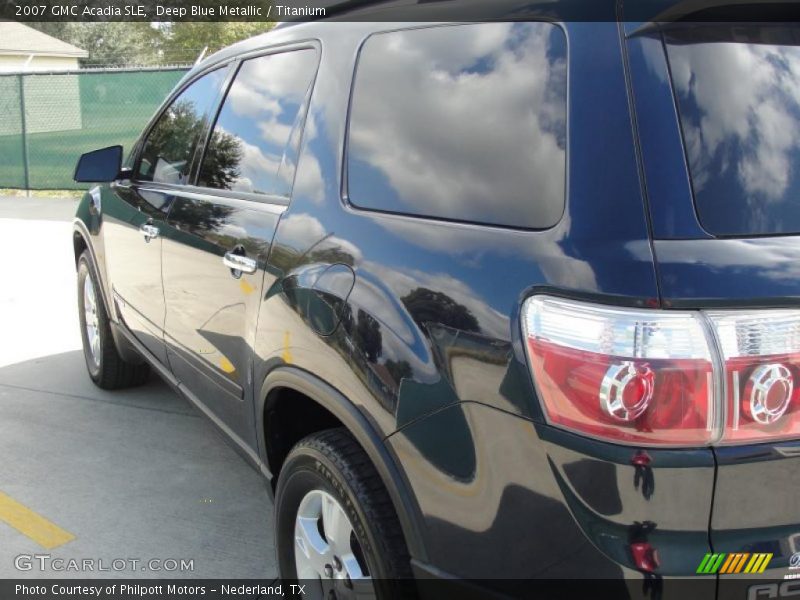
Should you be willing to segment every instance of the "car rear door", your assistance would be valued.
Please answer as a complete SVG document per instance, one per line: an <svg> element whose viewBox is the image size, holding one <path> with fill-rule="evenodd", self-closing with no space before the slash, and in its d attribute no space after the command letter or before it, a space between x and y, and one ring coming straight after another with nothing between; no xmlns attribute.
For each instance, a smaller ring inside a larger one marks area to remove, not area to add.
<svg viewBox="0 0 800 600"><path fill-rule="evenodd" d="M710 523L710 542L714 553L725 554L710 571L720 573L719 597L733 597L734 587L752 585L751 577L784 578L800 570L800 509L800 368L800 151L800 37L796 24L695 24L634 33L629 40L630 62L662 300L664 307L703 309L716 336L722 371L720 388L726 413L721 441L715 446L716 480ZM778 586L750 591L777 598Z"/></svg>
<svg viewBox="0 0 800 600"><path fill-rule="evenodd" d="M200 134L204 127L206 113L220 92L225 70L216 70L193 81L176 95L149 128L139 146L141 152L135 152L132 179L114 181L110 187L111 194L104 194L104 236L107 269L118 314L132 333L163 363L167 363L163 337L165 310L161 263L161 235L175 192L185 183Z"/></svg>
<svg viewBox="0 0 800 600"><path fill-rule="evenodd" d="M166 305L166 338L171 367L191 397L209 412L218 423L246 444L255 444L249 388L254 337L267 257L278 221L289 202L307 103L318 62L318 48L306 44L247 58L231 66L236 73L206 138L193 186L174 197L163 239L163 270Z"/></svg>

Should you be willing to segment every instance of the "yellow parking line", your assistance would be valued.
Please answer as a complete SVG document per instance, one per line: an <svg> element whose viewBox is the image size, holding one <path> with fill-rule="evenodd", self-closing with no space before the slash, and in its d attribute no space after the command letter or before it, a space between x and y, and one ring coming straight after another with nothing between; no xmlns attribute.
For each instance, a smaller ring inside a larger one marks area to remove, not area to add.
<svg viewBox="0 0 800 600"><path fill-rule="evenodd" d="M284 350L282 354L282 358L287 364L291 364L293 361L292 355L290 349L290 333L287 329L284 334Z"/></svg>
<svg viewBox="0 0 800 600"><path fill-rule="evenodd" d="M50 521L0 491L0 520L6 523L37 543L45 549L50 550L76 539L74 535L62 529Z"/></svg>

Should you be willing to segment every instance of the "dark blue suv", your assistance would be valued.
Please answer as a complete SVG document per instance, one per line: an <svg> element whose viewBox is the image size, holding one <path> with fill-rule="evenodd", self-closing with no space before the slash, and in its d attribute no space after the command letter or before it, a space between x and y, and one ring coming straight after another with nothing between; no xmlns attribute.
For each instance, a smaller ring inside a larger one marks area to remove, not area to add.
<svg viewBox="0 0 800 600"><path fill-rule="evenodd" d="M119 146L83 156L76 179L105 182L86 193L75 222L74 241L87 366L95 383L108 389L142 382L150 366L212 420L274 490L277 550L282 577L309 580L317 597L404 596L415 591L407 579L473 579L479 594L516 592L509 580L538 579L517 590L532 595L545 580L603 579L615 598L726 598L743 581L751 598L789 596L793 583L752 582L757 577L783 580L800 561L800 200L800 36L796 27L777 22L575 21L562 3L498 2L421 2L398 12L386 3L357 7L330 20L284 26L211 56L188 73L122 161ZM456 23L466 5L472 22ZM615 15L617 2L597 1Z"/></svg>

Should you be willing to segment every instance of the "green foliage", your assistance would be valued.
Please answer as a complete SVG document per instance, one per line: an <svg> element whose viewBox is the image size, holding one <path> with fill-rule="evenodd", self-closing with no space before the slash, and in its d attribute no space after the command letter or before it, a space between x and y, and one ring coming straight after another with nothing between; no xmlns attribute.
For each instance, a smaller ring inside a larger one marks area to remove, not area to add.
<svg viewBox="0 0 800 600"><path fill-rule="evenodd" d="M200 135L203 125L202 119L198 115L194 103L188 100L178 100L164 114L150 132L142 154L142 165L141 172L152 178L156 169L161 165L168 163L177 171L183 171L190 159L189 153L195 141Z"/></svg>
<svg viewBox="0 0 800 600"><path fill-rule="evenodd" d="M273 26L273 22L181 22L163 23L98 21L94 22L42 23L28 23L29 26L88 51L90 56L82 61L83 67L92 66L159 65L193 63L206 46L209 54L238 41L266 32Z"/></svg>
<svg viewBox="0 0 800 600"><path fill-rule="evenodd" d="M152 178L159 161L169 163L176 171L182 171L191 158L188 153L203 130L203 120L198 115L198 111L192 102L187 100L180 100L172 105L151 131L144 149L141 172ZM229 189L240 175L239 165L243 157L240 139L226 132L216 131L213 135L204 158L204 185L218 189ZM206 226L212 229L212 221L206 221ZM208 215L210 220L215 215Z"/></svg>
<svg viewBox="0 0 800 600"><path fill-rule="evenodd" d="M163 36L160 40L164 52L177 54L194 52L195 57L204 47L208 47L208 53L212 53L236 42L269 31L274 24L270 22L172 22L164 25L162 30Z"/></svg>
<svg viewBox="0 0 800 600"><path fill-rule="evenodd" d="M400 299L412 317L418 324L430 323L437 324L469 332L479 332L480 328L477 320L467 307L458 303L452 298L441 292L420 287L413 290Z"/></svg>
<svg viewBox="0 0 800 600"><path fill-rule="evenodd" d="M357 322L354 336L357 347L361 348L367 360L371 362L376 362L382 352L382 337L380 324L374 317L359 308L357 315Z"/></svg>
<svg viewBox="0 0 800 600"><path fill-rule="evenodd" d="M243 157L243 151L241 141L235 136L227 132L215 129L211 137L204 159L202 172L203 184L216 189L232 189L233 185L240 177L240 164Z"/></svg>
<svg viewBox="0 0 800 600"><path fill-rule="evenodd" d="M400 382L405 378L413 378L413 369L409 362L405 360L395 361L391 359L385 360L385 366L387 370L392 376L399 387Z"/></svg>
<svg viewBox="0 0 800 600"><path fill-rule="evenodd" d="M83 61L84 66L119 66L133 64L157 64L160 58L154 51L154 45L160 33L148 23L144 22L103 22L29 23L31 27L83 49L89 53L89 57Z"/></svg>

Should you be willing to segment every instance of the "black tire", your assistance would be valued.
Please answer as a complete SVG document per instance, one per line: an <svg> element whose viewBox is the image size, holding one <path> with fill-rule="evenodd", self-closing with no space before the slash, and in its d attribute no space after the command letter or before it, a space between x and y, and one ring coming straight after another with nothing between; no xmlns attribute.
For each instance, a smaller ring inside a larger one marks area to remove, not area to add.
<svg viewBox="0 0 800 600"><path fill-rule="evenodd" d="M80 257L78 263L78 297L79 317L85 362L92 381L101 388L109 390L141 385L147 381L149 376L149 367L146 363L134 364L125 361L120 355L115 345L109 323L108 313L104 304L99 282L94 276L91 267L91 258L86 250ZM84 294L84 287L86 278L90 278L95 294L97 330L99 337L97 361L94 358L88 337Z"/></svg>
<svg viewBox="0 0 800 600"><path fill-rule="evenodd" d="M312 490L320 490L328 493L338 501L351 522L360 553L374 582L377 599L415 598L409 554L395 509L377 471L364 451L345 428L336 428L313 434L300 441L290 452L280 472L275 499L275 523L277 556L282 580L297 580L297 569L295 563L295 522L302 499Z"/></svg>

